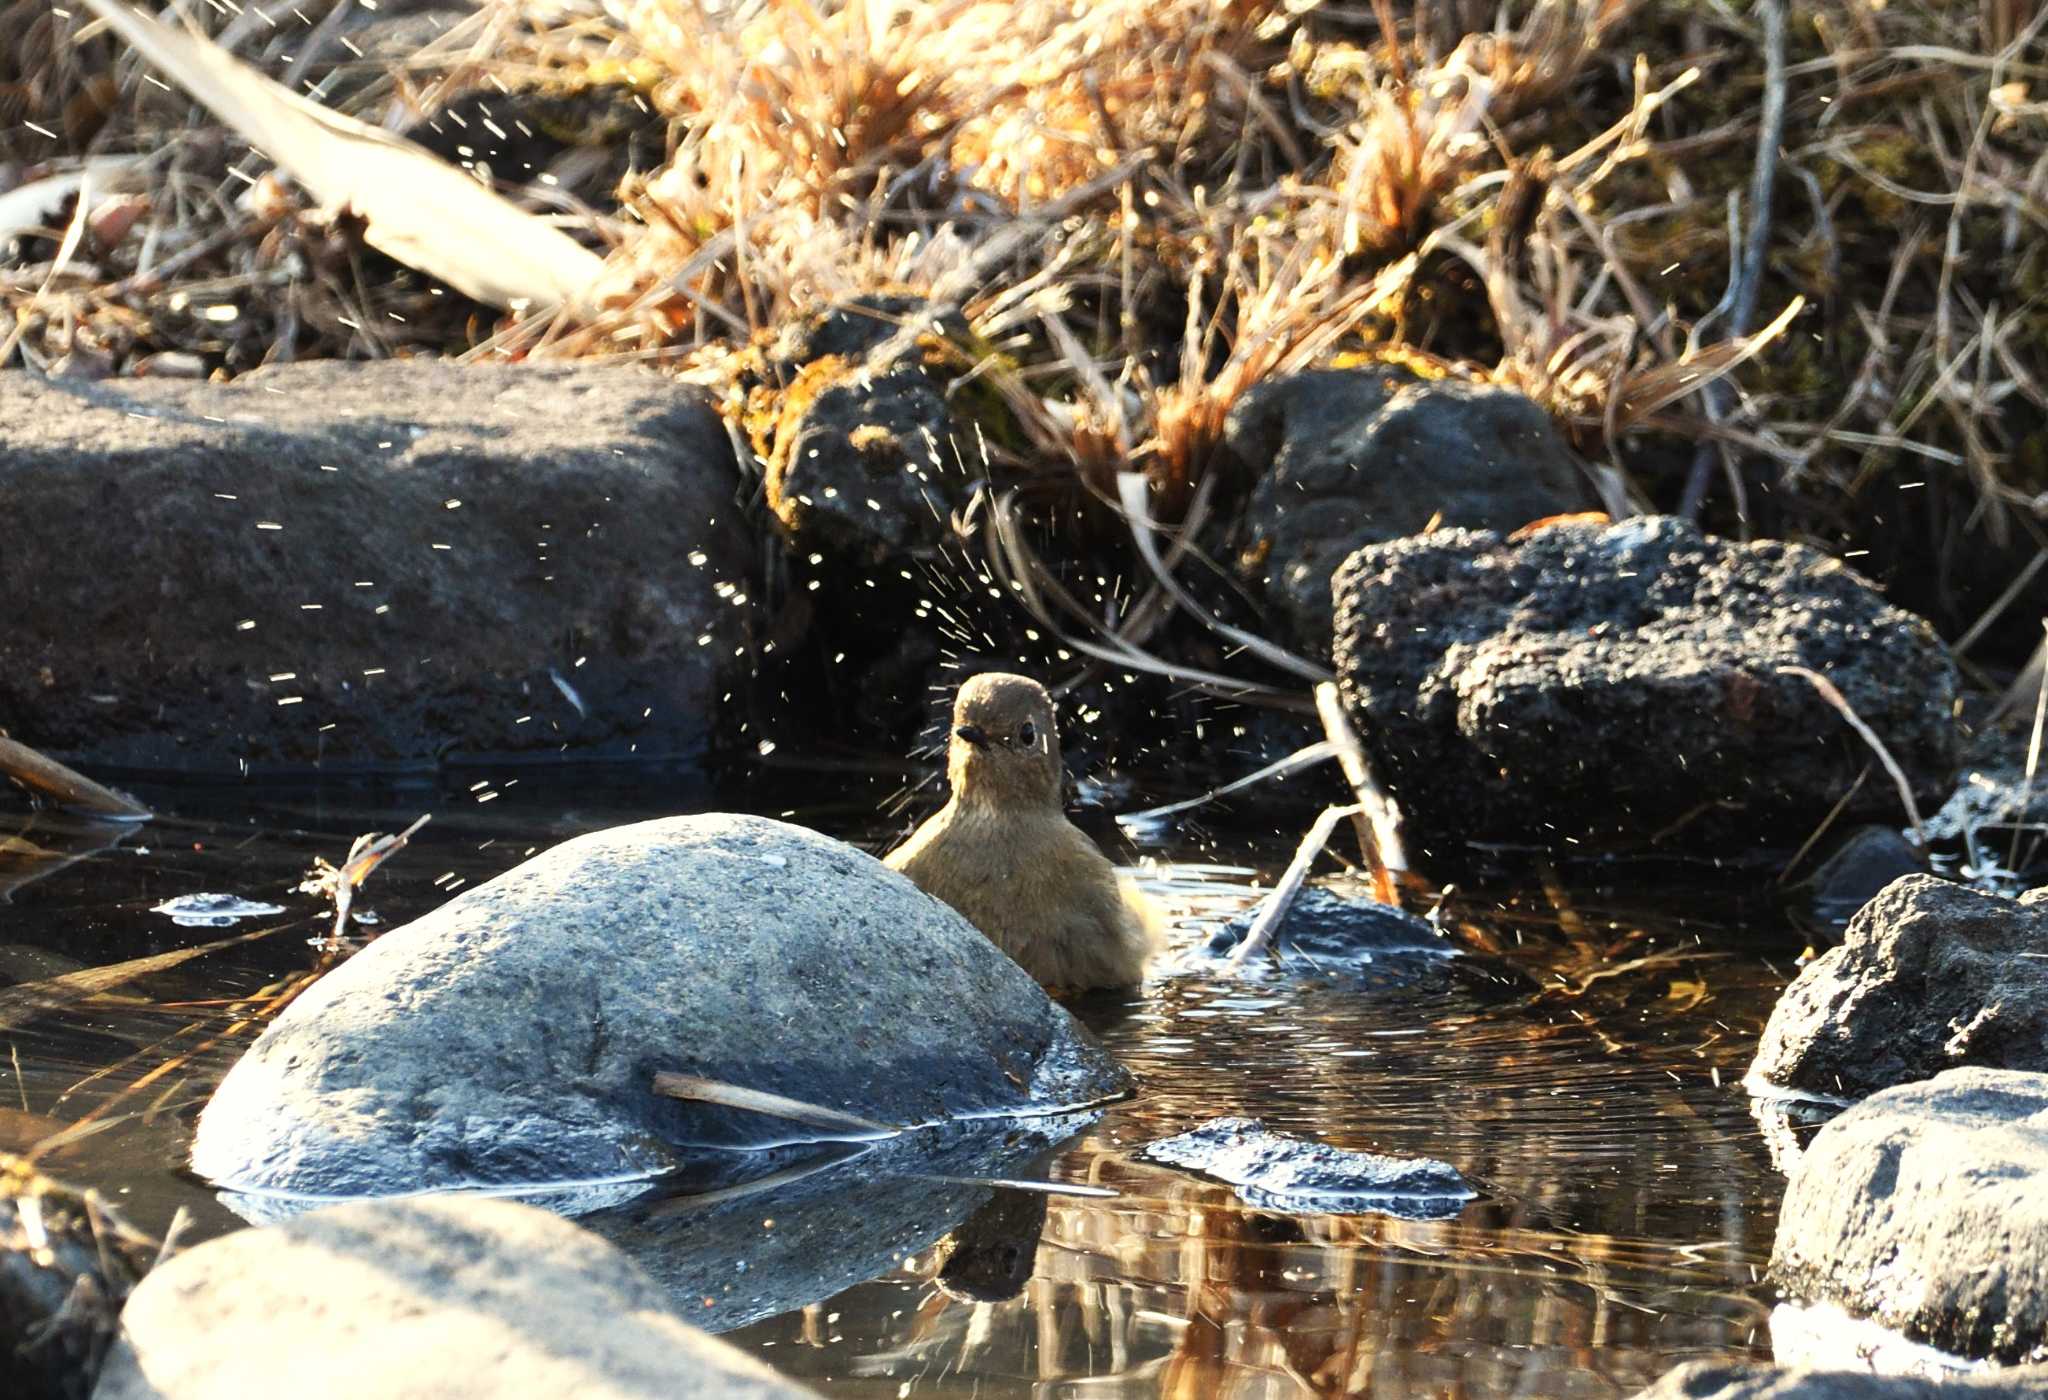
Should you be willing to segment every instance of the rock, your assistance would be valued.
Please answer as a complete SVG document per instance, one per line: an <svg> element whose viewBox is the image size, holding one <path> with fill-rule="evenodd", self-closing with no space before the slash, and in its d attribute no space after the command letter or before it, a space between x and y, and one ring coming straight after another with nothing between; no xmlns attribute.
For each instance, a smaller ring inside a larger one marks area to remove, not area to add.
<svg viewBox="0 0 2048 1400"><path fill-rule="evenodd" d="M156 1244L129 1227L104 1203L75 1194L36 1174L23 1159L0 1154L0 1372L12 1400L83 1400L116 1333L116 1320L122 1303L155 1259Z"/></svg>
<svg viewBox="0 0 2048 1400"><path fill-rule="evenodd" d="M723 698L742 678L758 545L737 517L738 478L727 433L705 397L649 375L624 370L333 362L286 365L222 385L157 380L88 385L0 373L0 594L15 600L0 646L0 729L65 761L238 774L249 768L428 766L443 758L517 753L699 757L719 732Z"/></svg>
<svg viewBox="0 0 2048 1400"><path fill-rule="evenodd" d="M1258 384L1231 409L1224 443L1258 480L1244 516L1250 539L1241 563L1305 648L1326 655L1333 633L1332 574L1362 546L1420 533L1434 518L1449 526L1510 530L1547 516L1586 509L1590 503L1582 469L1540 406L1515 390L1448 378L1428 379L1393 364L1362 368L1322 370L1276 377Z"/></svg>
<svg viewBox="0 0 2048 1400"><path fill-rule="evenodd" d="M1379 1213L1410 1219L1435 1219L1455 1215L1476 1194L1456 1169L1445 1162L1423 1158L1404 1159L1351 1151L1270 1131L1252 1118L1219 1118L1183 1134L1149 1143L1137 1154L1144 1159L1197 1172L1233 1185L1247 1206L1284 1213L1358 1214Z"/></svg>
<svg viewBox="0 0 2048 1400"><path fill-rule="evenodd" d="M933 327L930 305L912 297L869 297L843 303L788 329L770 350L773 378L753 392L750 412L766 468L767 502L798 552L822 551L872 563L906 554L929 555L952 536L951 517L965 505L974 483L986 476L986 461L972 435L956 428L942 370L950 359L940 335L963 333L954 316Z"/></svg>
<svg viewBox="0 0 2048 1400"><path fill-rule="evenodd" d="M813 1393L679 1320L653 1279L588 1231L532 1207L488 1198L441 1197L333 1206L276 1227L236 1232L181 1253L151 1273L123 1311L121 1337L94 1392L95 1400L198 1400L276 1394L283 1377L301 1400L437 1400L569 1396L584 1400L793 1400Z"/></svg>
<svg viewBox="0 0 2048 1400"><path fill-rule="evenodd" d="M2048 1377L2048 1367L2002 1367L1961 1358L1909 1338L1873 1320L1855 1316L1836 1303L1785 1301L1772 1308L1768 1319L1772 1358L1782 1367L1829 1372L1856 1372L1954 1382L1975 1371L1996 1372L2001 1379L2016 1383L2031 1380L2035 1386ZM2041 1390L2024 1390L2025 1395L2043 1395Z"/></svg>
<svg viewBox="0 0 2048 1400"><path fill-rule="evenodd" d="M1854 1098L1964 1065L2048 1072L2048 889L2014 899L1974 891L1924 874L1896 880L1850 921L1842 943L1804 967L1775 1005L1748 1074L1752 1083L1810 1093Z"/></svg>
<svg viewBox="0 0 2048 1400"><path fill-rule="evenodd" d="M1470 842L1639 844L1674 839L1694 849L1803 840L1873 762L1869 749L1805 679L1781 668L1801 665L1827 677L1889 748L1924 803L1944 793L1956 760L1956 670L1936 636L1835 560L1786 542L1727 543L1668 516L1605 525L1566 521L1519 539L1456 529L1361 549L1338 574L1337 676L1347 706L1423 851ZM1864 782L1843 816L1898 821L1896 793L1882 777Z"/></svg>
<svg viewBox="0 0 2048 1400"><path fill-rule="evenodd" d="M1878 1376L1867 1372L1814 1370L1769 1365L1694 1361L1676 1368L1636 1395L1635 1400L1941 1400L1953 1396L1960 1400L2033 1400L2048 1394L2048 1368L1982 1372L1937 1379L1913 1376Z"/></svg>
<svg viewBox="0 0 2048 1400"><path fill-rule="evenodd" d="M1791 888L1793 893L1803 896L1813 917L1824 923L1844 924L1895 880L1928 870L1927 856L1895 828L1868 824L1846 833L1807 877Z"/></svg>
<svg viewBox="0 0 2048 1400"><path fill-rule="evenodd" d="M1987 838L2003 844L1992 847L1993 853L2001 856L2016 830L2035 831L2048 824L2048 777L2038 774L2030 781L2022 765L1991 764L1970 766L1959 778L1955 790L1941 808L1926 820L1925 828L1931 841L1965 846Z"/></svg>
<svg viewBox="0 0 2048 1400"><path fill-rule="evenodd" d="M864 853L822 835L767 819L717 814L646 822L593 833L562 844L379 939L298 998L229 1072L198 1120L193 1168L237 1194L244 1214L296 1208L304 1195L348 1196L476 1185L583 1183L549 1203L570 1214L639 1194L651 1173L732 1157L726 1149L804 1137L787 1122L655 1095L657 1072L702 1076L899 1126L1072 1107L1124 1092L1128 1076L1026 975L955 914Z"/></svg>
<svg viewBox="0 0 2048 1400"><path fill-rule="evenodd" d="M1346 897L1320 886L1301 888L1266 947L1271 956L1296 971L1326 973L1337 971L1362 972L1390 959L1429 959L1452 956L1456 950L1427 920L1369 899ZM1226 958L1245 940L1264 906L1262 901L1230 919L1212 934L1206 950L1211 957Z"/></svg>
<svg viewBox="0 0 2048 1400"><path fill-rule="evenodd" d="M957 310L943 310L936 304L918 295L869 292L845 297L813 315L792 320L780 329L766 353L775 379L786 382L811 363L830 357L859 361L901 335L933 334L955 341L965 341L972 331Z"/></svg>
<svg viewBox="0 0 2048 1400"><path fill-rule="evenodd" d="M2008 1364L2048 1361L2048 1074L1967 1067L1877 1093L1822 1127L1791 1177L1780 1215L1770 1273L1781 1288L1799 1299L1829 1302L1953 1355Z"/></svg>

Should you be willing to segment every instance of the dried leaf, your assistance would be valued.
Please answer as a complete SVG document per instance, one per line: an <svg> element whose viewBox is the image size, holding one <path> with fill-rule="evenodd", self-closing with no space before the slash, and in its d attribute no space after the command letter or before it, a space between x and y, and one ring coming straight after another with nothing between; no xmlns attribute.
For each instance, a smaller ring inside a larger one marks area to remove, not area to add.
<svg viewBox="0 0 2048 1400"><path fill-rule="evenodd" d="M175 31L115 0L85 0L86 5L149 60L179 82L191 95L306 186L325 206L361 217L369 245L483 303L506 309L536 312L576 304L593 285L603 262L549 222L521 209L414 143L308 101L241 62L202 35Z"/></svg>

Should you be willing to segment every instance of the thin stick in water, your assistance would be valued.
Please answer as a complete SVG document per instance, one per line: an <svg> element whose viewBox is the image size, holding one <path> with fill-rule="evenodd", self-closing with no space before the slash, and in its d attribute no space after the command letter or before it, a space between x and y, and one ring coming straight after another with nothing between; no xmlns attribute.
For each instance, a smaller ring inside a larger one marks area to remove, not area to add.
<svg viewBox="0 0 2048 1400"><path fill-rule="evenodd" d="M1244 939L1229 959L1228 966L1237 969L1264 947L1284 918L1315 860L1327 843L1338 822L1360 813L1361 806L1354 804L1346 807L1329 807L1318 816L1300 843L1291 862L1260 910Z"/></svg>
<svg viewBox="0 0 2048 1400"><path fill-rule="evenodd" d="M1372 872L1375 898L1383 904L1398 905L1398 877L1409 870L1401 829L1402 819L1398 806L1373 775L1361 740L1351 723L1335 684L1326 683L1316 686L1315 697L1318 714L1356 800L1357 828L1362 854Z"/></svg>
<svg viewBox="0 0 2048 1400"><path fill-rule="evenodd" d="M733 1108L832 1130L882 1136L895 1136L901 1129L859 1116L785 1096L694 1075L665 1071L656 1073L652 1086L657 1094L682 1100Z"/></svg>

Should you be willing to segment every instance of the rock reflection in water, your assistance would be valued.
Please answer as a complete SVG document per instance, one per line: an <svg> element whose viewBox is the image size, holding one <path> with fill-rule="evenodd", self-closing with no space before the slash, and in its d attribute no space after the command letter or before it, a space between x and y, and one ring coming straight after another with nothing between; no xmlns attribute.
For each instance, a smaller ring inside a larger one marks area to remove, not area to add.
<svg viewBox="0 0 2048 1400"><path fill-rule="evenodd" d="M1037 1249L1028 1214L1006 1204L1029 1193L994 1184L1021 1175L1093 1120L1090 1114L930 1128L879 1144L839 1147L755 1182L702 1194L663 1196L587 1217L579 1221L629 1254L670 1291L688 1321L720 1332L807 1305L895 1269L969 1221L947 1247L960 1280L994 1277L1021 1258L1026 1278Z"/></svg>

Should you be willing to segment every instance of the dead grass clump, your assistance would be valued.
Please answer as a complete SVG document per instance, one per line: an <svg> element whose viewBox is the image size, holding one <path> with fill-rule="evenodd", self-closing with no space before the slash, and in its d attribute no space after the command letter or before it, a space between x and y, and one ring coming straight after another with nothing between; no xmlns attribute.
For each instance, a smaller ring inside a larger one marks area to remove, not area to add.
<svg viewBox="0 0 2048 1400"><path fill-rule="evenodd" d="M1262 379L1345 354L1444 361L1524 390L1548 408L1605 475L1609 507L1681 510L1728 532L1774 532L1887 550L1942 585L1904 598L1976 639L2028 592L2005 587L2048 535L2048 215L2046 9L2016 0L1961 6L1762 0L1755 7L1647 6L1632 0L1520 0L1471 21L1472 7L1343 7L1298 0L637 0L614 17L586 0L494 0L382 75L348 67L341 21L324 9L272 31L246 16L206 20L225 46L389 129L530 83L622 82L667 126L660 169L628 179L616 204L574 197L534 172L492 170L609 259L598 295L556 320L500 319L368 260L347 222L317 217L256 160L73 21L17 6L0 18L0 196L41 179L68 180L0 262L0 358L94 373L237 370L270 358L431 352L638 358L736 382L754 344L824 303L883 289L912 293L969 326L957 398L1007 465L1078 477L1103 495L1118 472L1143 471L1169 513L1213 474L1229 409ZM96 175L78 212L85 160L139 157Z"/></svg>

